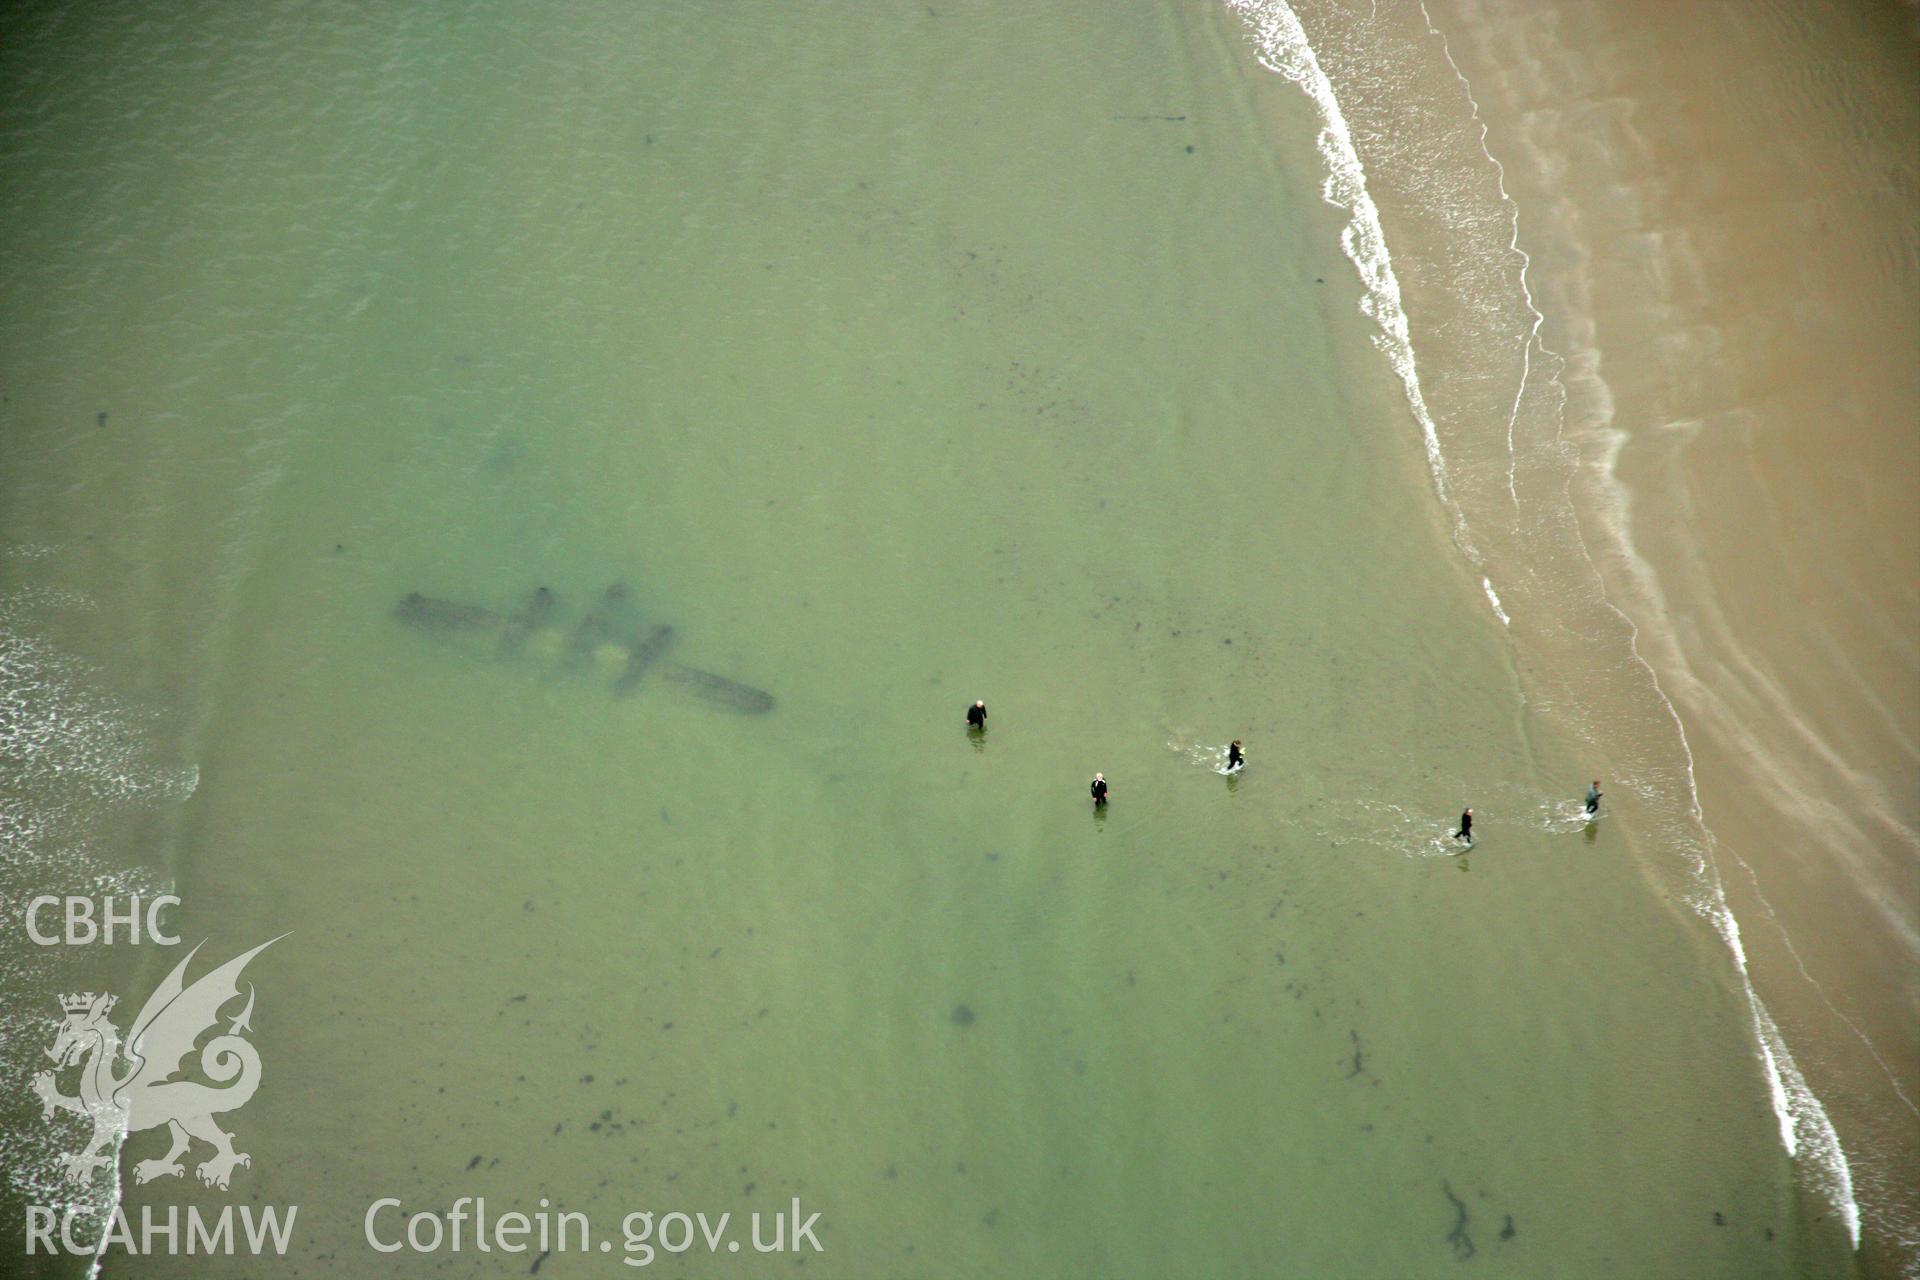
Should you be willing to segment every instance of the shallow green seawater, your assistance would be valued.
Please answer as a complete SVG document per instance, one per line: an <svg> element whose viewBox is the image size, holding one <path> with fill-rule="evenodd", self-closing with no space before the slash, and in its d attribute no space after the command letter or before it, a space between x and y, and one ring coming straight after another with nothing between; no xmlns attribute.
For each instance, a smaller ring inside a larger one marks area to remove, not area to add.
<svg viewBox="0 0 1920 1280"><path fill-rule="evenodd" d="M253 1159L228 1197L184 1180L128 1189L128 1204L299 1204L289 1259L110 1261L107 1275L523 1275L524 1255L377 1256L360 1234L371 1201L581 1209L610 1229L628 1209L822 1212L814 1273L851 1276L1280 1275L1743 1276L1846 1273L1844 1240L1797 1196L1722 947L1636 871L1625 828L1583 834L1553 816L1585 775L1522 710L1507 642L1448 541L1398 387L1370 347L1298 91L1254 65L1231 15L1206 6L581 6L559 11L209 6L26 16L4 54L0 520L11 627L84 661L98 698L138 711L154 762L199 770L190 799L99 801L92 853L177 887L181 933L219 959L291 929L251 970L265 1083L230 1124ZM629 588L634 628L674 627L669 658L772 693L767 715L715 708L660 667L618 698L606 662L565 663L564 631L616 581ZM558 598L558 628L510 657L409 629L392 612L410 590L510 611L542 584ZM8 997L47 1010L97 956L17 973ZM692 1254L684 1274L787 1274L794 1259ZM144 992L178 957L120 952L110 979ZM1444 834L1463 802L1480 809L1481 848L1454 858ZM540 1275L615 1274L611 1259L554 1254ZM1253 764L1227 781L1208 755L1237 736ZM16 1133L47 1131L24 1095L4 1110ZM992 711L984 741L960 723L975 696ZM1095 768L1114 784L1106 814L1085 800Z"/></svg>

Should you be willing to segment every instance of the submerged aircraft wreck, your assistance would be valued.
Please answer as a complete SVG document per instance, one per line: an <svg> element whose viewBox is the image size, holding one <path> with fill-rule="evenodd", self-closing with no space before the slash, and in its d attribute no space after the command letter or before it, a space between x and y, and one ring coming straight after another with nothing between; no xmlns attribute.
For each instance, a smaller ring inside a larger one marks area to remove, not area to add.
<svg viewBox="0 0 1920 1280"><path fill-rule="evenodd" d="M556 593L541 585L516 608L506 612L412 592L401 599L393 612L400 621L436 637L507 660L530 660L550 663L558 674L610 677L610 690L617 696L629 693L653 672L710 704L741 714L764 714L772 709L775 699L767 692L665 657L676 639L672 626L641 627L633 617L627 587L617 582L607 588L589 611L570 623Z"/></svg>

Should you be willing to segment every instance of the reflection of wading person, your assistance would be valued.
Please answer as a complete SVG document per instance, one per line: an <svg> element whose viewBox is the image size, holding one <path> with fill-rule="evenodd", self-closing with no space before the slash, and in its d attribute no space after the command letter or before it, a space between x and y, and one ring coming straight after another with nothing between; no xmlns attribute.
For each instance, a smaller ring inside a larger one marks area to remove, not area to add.
<svg viewBox="0 0 1920 1280"><path fill-rule="evenodd" d="M1102 807L1107 803L1108 785L1102 773L1096 772L1090 786L1090 792L1095 807Z"/></svg>

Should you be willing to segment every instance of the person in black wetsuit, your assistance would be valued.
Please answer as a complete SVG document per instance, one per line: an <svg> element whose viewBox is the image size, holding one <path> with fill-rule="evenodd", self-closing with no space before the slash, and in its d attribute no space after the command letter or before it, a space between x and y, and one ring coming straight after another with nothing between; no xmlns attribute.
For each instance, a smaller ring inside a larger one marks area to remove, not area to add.
<svg viewBox="0 0 1920 1280"><path fill-rule="evenodd" d="M1600 800L1603 794L1600 790L1598 780L1594 780L1591 784L1585 798L1585 813L1589 816L1596 815L1599 807Z"/></svg>
<svg viewBox="0 0 1920 1280"><path fill-rule="evenodd" d="M972 730L985 730L987 719L987 710L983 700L978 700L968 708L966 715L967 724Z"/></svg>
<svg viewBox="0 0 1920 1280"><path fill-rule="evenodd" d="M1090 786L1090 792L1096 807L1104 806L1107 802L1108 785L1102 773L1096 772Z"/></svg>
<svg viewBox="0 0 1920 1280"><path fill-rule="evenodd" d="M1460 828L1455 834L1454 839L1464 839L1470 846L1473 842L1472 829L1472 810L1469 806L1463 811L1460 821Z"/></svg>
<svg viewBox="0 0 1920 1280"><path fill-rule="evenodd" d="M1240 740L1234 740L1229 746L1227 761L1227 767L1230 771L1244 766L1245 758L1241 748Z"/></svg>

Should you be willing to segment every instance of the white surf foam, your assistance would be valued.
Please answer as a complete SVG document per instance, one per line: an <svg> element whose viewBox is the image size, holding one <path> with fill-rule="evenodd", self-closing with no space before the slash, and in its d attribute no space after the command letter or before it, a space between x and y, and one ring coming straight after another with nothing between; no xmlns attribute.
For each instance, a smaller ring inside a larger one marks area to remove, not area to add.
<svg viewBox="0 0 1920 1280"><path fill-rule="evenodd" d="M1393 802L1363 799L1336 808L1331 815L1339 822L1337 828L1319 831L1320 836L1335 848L1355 843L1410 857L1421 858L1453 857L1470 850L1471 845L1454 837L1455 826L1428 813L1416 812Z"/></svg>
<svg viewBox="0 0 1920 1280"><path fill-rule="evenodd" d="M1260 63L1301 87L1315 107L1320 121L1317 147L1329 170L1322 194L1329 203L1348 212L1350 219L1341 236L1344 252L1354 264L1364 286L1361 308L1380 328L1374 339L1400 380L1411 411L1420 428L1436 493L1452 518L1453 535L1461 551L1477 566L1481 558L1472 540L1462 512L1449 495L1447 468L1436 425L1422 390L1409 325L1378 211L1367 186L1366 174L1332 86L1293 10L1282 0L1226 0L1252 30Z"/></svg>
<svg viewBox="0 0 1920 1280"><path fill-rule="evenodd" d="M1495 615L1504 626L1511 627L1511 619L1506 612L1490 578L1483 575L1482 585L1491 607Z"/></svg>
<svg viewBox="0 0 1920 1280"><path fill-rule="evenodd" d="M88 610L93 602L64 591L18 588L0 597L0 776L6 784L0 799L0 915L19 921L29 895L51 893L149 897L174 890L165 876L149 869L111 866L93 844L100 814L181 802L198 786L197 769L154 763L151 718L103 693L90 668L35 634L32 623L43 609ZM98 1238L121 1198L117 1164L82 1185L68 1180L59 1159L85 1142L85 1122L57 1114L45 1128L24 1127L0 1133L0 1163L11 1191L27 1203L73 1212L80 1236ZM0 986L18 997L0 1011L0 1067L8 1079L24 1081L47 1064L41 1050L52 1044L62 1018L56 998L65 988L54 950L31 946L18 932L0 951ZM97 1255L89 1274L100 1272Z"/></svg>
<svg viewBox="0 0 1920 1280"><path fill-rule="evenodd" d="M1227 768L1227 746L1195 742L1185 733L1175 732L1167 742L1168 748L1185 758L1192 766L1225 775L1240 772Z"/></svg>

